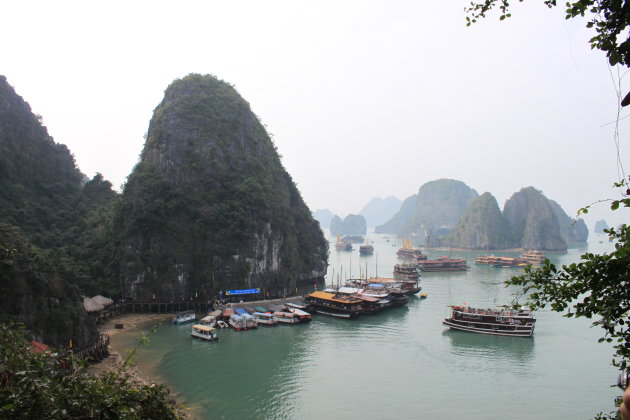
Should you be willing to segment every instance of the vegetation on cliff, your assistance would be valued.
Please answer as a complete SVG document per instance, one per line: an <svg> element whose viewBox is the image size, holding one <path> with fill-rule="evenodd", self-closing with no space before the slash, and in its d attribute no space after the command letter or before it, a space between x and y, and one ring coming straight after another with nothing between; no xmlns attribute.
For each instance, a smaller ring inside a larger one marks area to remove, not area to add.
<svg viewBox="0 0 630 420"><path fill-rule="evenodd" d="M554 251L563 251L567 250L567 245L561 234L559 223L549 200L538 190L532 187L527 187L514 194L506 201L503 212L504 217L509 227L512 239L524 249L536 249Z"/></svg>
<svg viewBox="0 0 630 420"><path fill-rule="evenodd" d="M484 250L513 248L518 246L511 239L506 221L504 219L495 197L491 194L487 192L472 201L459 221L451 234L443 239L440 243L449 246L470 249L486 249Z"/></svg>
<svg viewBox="0 0 630 420"><path fill-rule="evenodd" d="M416 209L413 217L404 229L405 234L412 233L418 236L427 245L437 244L437 239L449 233L456 225L465 212L471 201L478 197L477 192L460 181L449 179L441 179L426 183L419 189Z"/></svg>
<svg viewBox="0 0 630 420"><path fill-rule="evenodd" d="M327 244L317 222L312 217L290 176L283 167L274 145L256 116L232 86L211 76L190 75L172 83L167 89L163 100L155 110L140 161L129 177L115 214L115 228L119 235L117 253L126 295L134 297L187 298L193 296L213 296L225 288L259 287L271 293L289 293L300 282L323 276L327 258Z"/></svg>
<svg viewBox="0 0 630 420"><path fill-rule="evenodd" d="M40 118L32 113L30 107L11 87L4 76L0 76L0 224L0 242L5 254L2 270L4 292L0 309L0 317L22 320L39 337L44 337L49 344L61 345L71 338L79 345L87 343L96 333L86 314L75 306L75 302L80 301L79 293L114 295L117 290L117 283L108 273L111 263L111 209L117 195L111 190L111 184L98 175L88 182L85 177L76 167L73 157L64 145L56 143L49 135Z"/></svg>

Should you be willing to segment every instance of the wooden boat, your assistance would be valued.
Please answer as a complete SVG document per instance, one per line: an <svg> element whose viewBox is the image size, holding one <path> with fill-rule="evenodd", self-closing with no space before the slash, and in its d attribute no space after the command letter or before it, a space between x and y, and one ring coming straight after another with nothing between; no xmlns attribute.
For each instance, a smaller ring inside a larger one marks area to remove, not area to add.
<svg viewBox="0 0 630 420"><path fill-rule="evenodd" d="M341 251L352 251L353 247L352 248L352 243L348 242L342 240L340 235L338 233L337 237L337 240L335 246L336 250Z"/></svg>
<svg viewBox="0 0 630 420"><path fill-rule="evenodd" d="M241 316L237 314L232 314L228 322L229 326L238 331L245 330L247 330L247 326L244 318Z"/></svg>
<svg viewBox="0 0 630 420"><path fill-rule="evenodd" d="M208 341L215 341L219 340L218 335L217 337L216 329L207 325L202 325L198 324L192 326L191 336L202 339Z"/></svg>
<svg viewBox="0 0 630 420"><path fill-rule="evenodd" d="M228 328L229 326L226 322L222 320L218 320L216 326L220 328Z"/></svg>
<svg viewBox="0 0 630 420"><path fill-rule="evenodd" d="M511 268L518 267L522 268L527 266L530 264L524 260L519 258L505 257L495 257L491 263L494 267L505 268Z"/></svg>
<svg viewBox="0 0 630 420"><path fill-rule="evenodd" d="M448 271L467 271L470 267L466 264L466 260L456 258L444 257L440 257L435 260L424 260L418 262L418 267L421 271L434 272L441 271L439 272Z"/></svg>
<svg viewBox="0 0 630 420"><path fill-rule="evenodd" d="M312 319L311 314L303 310L295 308L290 307L286 307L288 311L294 314L295 318L297 319L299 323L303 323L310 322Z"/></svg>
<svg viewBox="0 0 630 420"><path fill-rule="evenodd" d="M406 259L413 259L417 260L418 259L422 260L428 258L423 254L419 248L413 248L412 240L404 238L403 241L403 247L398 250L396 254L399 258Z"/></svg>
<svg viewBox="0 0 630 420"><path fill-rule="evenodd" d="M255 329L259 326L258 325L255 321L252 315L246 312L239 315L242 316L245 321L245 322L247 329Z"/></svg>
<svg viewBox="0 0 630 420"><path fill-rule="evenodd" d="M520 258L531 264L543 264L547 257L542 253L542 252L534 250L530 250L523 253Z"/></svg>
<svg viewBox="0 0 630 420"><path fill-rule="evenodd" d="M496 260L494 259L498 258L493 255L492 256L484 255L485 256L480 256L475 259L475 263L478 264L492 265L492 263Z"/></svg>
<svg viewBox="0 0 630 420"><path fill-rule="evenodd" d="M341 238L343 240L342 241L350 243L362 243L364 239L363 236L359 235L346 235Z"/></svg>
<svg viewBox="0 0 630 420"><path fill-rule="evenodd" d="M419 277L418 269L416 264L394 264L393 275L395 279L406 280L418 280L420 276Z"/></svg>
<svg viewBox="0 0 630 420"><path fill-rule="evenodd" d="M451 317L444 319L443 325L453 329L484 334L495 335L528 337L533 335L536 320L534 319L530 310L525 310L501 309L497 310L489 309L479 309L461 306L451 306Z"/></svg>
<svg viewBox="0 0 630 420"><path fill-rule="evenodd" d="M365 244L361 245L360 244L359 251L360 255L372 255L374 252L374 248L370 243L369 245L368 241L366 236L366 240Z"/></svg>
<svg viewBox="0 0 630 420"><path fill-rule="evenodd" d="M209 315L203 318L199 321L201 325L203 325L211 327L215 327L217 322L217 317L212 315Z"/></svg>
<svg viewBox="0 0 630 420"><path fill-rule="evenodd" d="M278 324L293 325L297 324L300 322L298 318L291 312L280 311L276 311L273 315L275 316L278 322Z"/></svg>
<svg viewBox="0 0 630 420"><path fill-rule="evenodd" d="M341 295L334 293L317 291L305 296L305 303L307 303L312 310L320 314L349 319L358 317L363 309L361 300L347 296Z"/></svg>
<svg viewBox="0 0 630 420"><path fill-rule="evenodd" d="M276 317L272 313L254 312L252 315L255 322L259 325L269 326L273 326L277 325L278 321Z"/></svg>
<svg viewBox="0 0 630 420"><path fill-rule="evenodd" d="M181 324L193 321L196 319L196 315L194 311L190 310L186 311L182 311L174 314L173 319L173 323L176 324Z"/></svg>

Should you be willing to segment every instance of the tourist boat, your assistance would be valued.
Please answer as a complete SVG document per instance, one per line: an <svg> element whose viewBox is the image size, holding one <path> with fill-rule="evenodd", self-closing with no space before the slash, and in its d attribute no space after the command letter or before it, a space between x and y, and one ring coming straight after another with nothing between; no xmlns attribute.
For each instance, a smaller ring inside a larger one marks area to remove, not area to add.
<svg viewBox="0 0 630 420"><path fill-rule="evenodd" d="M315 292L305 296L305 303L307 303L312 310L320 314L349 319L358 317L361 313L362 309L362 301L352 297L330 292L315 291Z"/></svg>
<svg viewBox="0 0 630 420"><path fill-rule="evenodd" d="M276 317L272 313L254 312L252 315L254 320L258 325L273 326L277 325L278 321Z"/></svg>
<svg viewBox="0 0 630 420"><path fill-rule="evenodd" d="M467 271L470 267L466 264L466 260L455 258L445 257L440 257L435 260L424 260L418 262L418 268L422 271L432 272L443 271Z"/></svg>
<svg viewBox="0 0 630 420"><path fill-rule="evenodd" d="M310 322L312 319L311 314L303 310L295 308L289 307L287 303L287 310L292 313L299 323L303 323Z"/></svg>
<svg viewBox="0 0 630 420"><path fill-rule="evenodd" d="M422 292L420 295L421 300L422 299L426 299L427 298L427 294L426 292Z"/></svg>
<svg viewBox="0 0 630 420"><path fill-rule="evenodd" d="M506 257L495 257L491 263L494 267L505 268L511 268L518 267L522 268L530 265L528 262L520 258Z"/></svg>
<svg viewBox="0 0 630 420"><path fill-rule="evenodd" d="M417 265L415 264L394 264L393 274L395 279L406 280L418 280L420 276L418 272Z"/></svg>
<svg viewBox="0 0 630 420"><path fill-rule="evenodd" d="M359 251L360 255L372 255L374 252L374 248L370 243L369 245L368 240L366 236L366 240L365 244L361 245L360 244Z"/></svg>
<svg viewBox="0 0 630 420"><path fill-rule="evenodd" d="M219 340L218 335L217 337L216 329L207 325L203 325L197 324L192 326L191 336L202 339L208 341L215 341Z"/></svg>
<svg viewBox="0 0 630 420"><path fill-rule="evenodd" d="M245 320L246 326L249 329L255 329L259 326L258 325L251 314L247 313L245 313L241 315L244 319Z"/></svg>
<svg viewBox="0 0 630 420"><path fill-rule="evenodd" d="M427 258L421 251L419 248L413 248L413 244L411 239L403 238L403 247L398 250L396 254L399 258L408 259L422 260Z"/></svg>
<svg viewBox="0 0 630 420"><path fill-rule="evenodd" d="M341 251L352 251L353 248L351 243L342 240L340 235L338 234L337 236L337 240L335 246L336 250Z"/></svg>
<svg viewBox="0 0 630 420"><path fill-rule="evenodd" d="M290 302L286 302L288 303L285 303L285 307L289 309L297 309L302 311L306 311L307 310L307 306L294 303Z"/></svg>
<svg viewBox="0 0 630 420"><path fill-rule="evenodd" d="M182 311L174 314L173 319L173 323L176 324L181 324L193 321L197 318L196 317L195 312L191 310L186 310L188 311Z"/></svg>
<svg viewBox="0 0 630 420"><path fill-rule="evenodd" d="M217 317L213 315L209 315L203 318L199 321L201 325L203 325L211 327L215 327L217 322Z"/></svg>
<svg viewBox="0 0 630 420"><path fill-rule="evenodd" d="M542 252L534 250L530 250L523 253L520 258L531 264L543 264L547 257L542 253Z"/></svg>
<svg viewBox="0 0 630 420"><path fill-rule="evenodd" d="M362 243L364 239L363 236L359 235L346 235L341 238L343 240L342 241L350 243Z"/></svg>
<svg viewBox="0 0 630 420"><path fill-rule="evenodd" d="M483 255L485 256L480 256L475 259L475 263L478 264L492 265L496 258L498 258L493 255L491 256L487 255Z"/></svg>
<svg viewBox="0 0 630 420"><path fill-rule="evenodd" d="M390 278L374 277L370 277L370 279L352 279L347 282L357 287L370 288L374 288L385 287L395 292L401 292L408 297L419 293L422 289L419 283L419 280L407 280Z"/></svg>
<svg viewBox="0 0 630 420"><path fill-rule="evenodd" d="M300 323L299 319L291 312L277 311L272 314L275 316L279 324L292 325Z"/></svg>
<svg viewBox="0 0 630 420"><path fill-rule="evenodd" d="M222 320L218 320L216 326L220 328L228 328L229 326L226 322Z"/></svg>
<svg viewBox="0 0 630 420"><path fill-rule="evenodd" d="M247 330L247 327L245 319L241 316L237 314L232 314L228 322L229 326L238 331L245 330Z"/></svg>
<svg viewBox="0 0 630 420"><path fill-rule="evenodd" d="M479 309L462 306L451 306L451 317L444 319L443 325L453 329L484 334L508 336L519 336L528 337L533 335L535 321L530 310L521 309L517 310L513 309L502 309L498 310L486 309Z"/></svg>
<svg viewBox="0 0 630 420"><path fill-rule="evenodd" d="M260 306L254 306L254 311L257 312L266 313L270 313L273 312L264 307Z"/></svg>

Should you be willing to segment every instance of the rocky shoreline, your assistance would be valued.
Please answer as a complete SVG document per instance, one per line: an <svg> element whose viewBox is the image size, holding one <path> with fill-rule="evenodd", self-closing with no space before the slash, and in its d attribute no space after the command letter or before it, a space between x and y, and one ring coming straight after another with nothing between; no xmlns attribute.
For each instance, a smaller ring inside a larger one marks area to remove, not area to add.
<svg viewBox="0 0 630 420"><path fill-rule="evenodd" d="M147 325L156 324L170 321L172 314L124 314L113 317L102 324L98 326L99 333L107 334L111 337L121 333L139 333L144 330ZM88 373L95 375L99 375L108 372L117 372L124 365L124 358L119 351L112 346L110 340L109 351L109 356L101 361L91 365L87 369ZM159 382L152 379L139 369L133 362L127 365L124 371L130 376L131 380L139 384L146 385L154 384ZM172 394L173 398L177 401L180 408L179 414L184 418L189 419L193 418L190 412L182 407L181 402ZM116 324L123 324L123 329L116 328Z"/></svg>

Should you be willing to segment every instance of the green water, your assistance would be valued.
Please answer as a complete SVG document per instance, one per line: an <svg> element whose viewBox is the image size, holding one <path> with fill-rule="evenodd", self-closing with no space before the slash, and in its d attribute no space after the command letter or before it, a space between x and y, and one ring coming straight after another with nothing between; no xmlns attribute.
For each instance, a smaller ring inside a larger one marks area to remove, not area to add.
<svg viewBox="0 0 630 420"><path fill-rule="evenodd" d="M140 353L140 367L152 377L167 382L173 390L200 418L217 419L391 419L433 418L438 419L580 419L593 417L597 412L610 410L617 391L609 386L615 382L616 370L610 364L612 353L610 345L596 343L601 330L589 327L588 320L566 319L550 311L538 311L534 338L495 337L447 330L440 323L448 314L447 305L466 302L472 306L488 307L509 303L513 291L502 286L503 280L521 271L474 265L477 252L451 252L451 256L467 257L472 270L459 273L425 273L422 279L423 290L429 294L427 299L412 298L407 307L355 320L342 320L316 316L310 324L261 328L251 331L219 330L220 342L210 343L190 339L190 324L182 326L162 325L153 337L150 346ZM332 280L332 269L346 277L363 271L367 262L368 274L375 275L377 259L379 276L390 276L395 259L396 241L381 235L371 235L378 255L359 257L357 245L352 253L331 250L329 284ZM583 246L562 254L550 254L552 261L560 264L575 261L588 248ZM604 237L594 237L588 247L589 252L601 252L612 248ZM120 334L113 344L117 347L127 346L132 338ZM448 253L428 251L430 259Z"/></svg>

